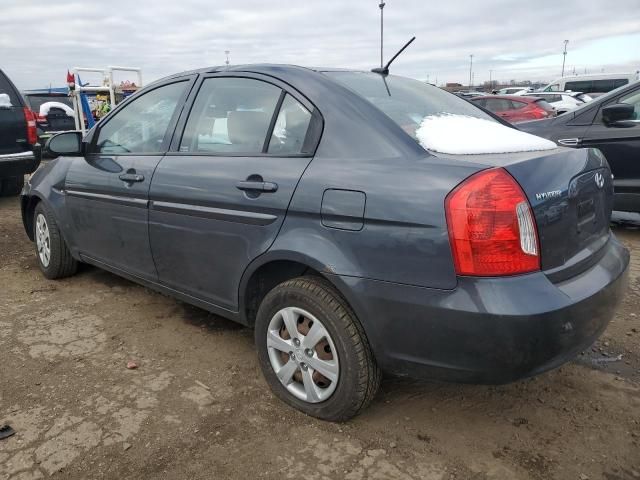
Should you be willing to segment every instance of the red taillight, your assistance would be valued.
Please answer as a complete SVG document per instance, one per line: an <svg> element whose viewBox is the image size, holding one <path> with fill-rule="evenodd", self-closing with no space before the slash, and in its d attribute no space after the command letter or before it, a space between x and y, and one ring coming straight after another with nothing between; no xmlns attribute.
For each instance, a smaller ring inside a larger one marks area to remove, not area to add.
<svg viewBox="0 0 640 480"><path fill-rule="evenodd" d="M37 124L46 123L47 123L47 117L43 115L40 115L38 112L32 111L32 113L35 119Z"/></svg>
<svg viewBox="0 0 640 480"><path fill-rule="evenodd" d="M29 108L25 107L23 110L26 123L27 123L27 142L31 145L37 144L37 137L36 120L34 114Z"/></svg>
<svg viewBox="0 0 640 480"><path fill-rule="evenodd" d="M498 276L522 274L540 269L539 251L536 225L526 196L514 178L501 168L495 168L477 173L467 179L450 192L445 201L445 209L450 240L456 271L459 275L482 276Z"/></svg>

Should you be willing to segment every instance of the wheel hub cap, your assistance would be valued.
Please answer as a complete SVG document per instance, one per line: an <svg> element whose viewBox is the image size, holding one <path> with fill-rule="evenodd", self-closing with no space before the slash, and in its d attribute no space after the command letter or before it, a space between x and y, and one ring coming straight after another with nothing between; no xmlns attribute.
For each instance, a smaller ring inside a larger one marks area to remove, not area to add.
<svg viewBox="0 0 640 480"><path fill-rule="evenodd" d="M297 398L310 403L318 403L326 400L334 393L339 377L339 365L337 353L334 343L326 328L318 319L305 310L295 307L287 307L277 312L270 321L267 334L267 347L269 359L272 367L282 385Z"/></svg>
<svg viewBox="0 0 640 480"><path fill-rule="evenodd" d="M35 236L39 259L44 267L48 267L50 260L51 252L50 235L47 222L43 214L38 214L36 221Z"/></svg>

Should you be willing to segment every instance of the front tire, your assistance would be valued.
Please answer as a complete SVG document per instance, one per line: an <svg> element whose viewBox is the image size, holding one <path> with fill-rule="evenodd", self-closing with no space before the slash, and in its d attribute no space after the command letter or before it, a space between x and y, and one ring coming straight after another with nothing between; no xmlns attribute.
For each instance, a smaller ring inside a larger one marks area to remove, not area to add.
<svg viewBox="0 0 640 480"><path fill-rule="evenodd" d="M273 392L286 403L309 415L328 421L345 421L356 415L370 403L379 388L381 373L375 361L362 326L347 303L330 283L320 277L306 276L283 282L269 292L260 305L255 326L255 337L260 365L266 380Z"/></svg>
<svg viewBox="0 0 640 480"><path fill-rule="evenodd" d="M76 273L77 269L77 262L72 256L64 240L53 216L41 201L35 208L33 222L36 255L40 269L46 278L51 279L58 279L68 277Z"/></svg>

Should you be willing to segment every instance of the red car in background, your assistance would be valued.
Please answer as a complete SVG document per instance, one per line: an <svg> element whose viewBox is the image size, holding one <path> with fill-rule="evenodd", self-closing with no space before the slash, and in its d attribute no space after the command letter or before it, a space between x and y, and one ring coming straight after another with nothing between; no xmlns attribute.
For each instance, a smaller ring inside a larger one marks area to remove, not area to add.
<svg viewBox="0 0 640 480"><path fill-rule="evenodd" d="M554 108L542 98L530 96L506 95L498 96L493 95L472 98L468 99L499 116L512 123L546 118L555 116L556 112Z"/></svg>

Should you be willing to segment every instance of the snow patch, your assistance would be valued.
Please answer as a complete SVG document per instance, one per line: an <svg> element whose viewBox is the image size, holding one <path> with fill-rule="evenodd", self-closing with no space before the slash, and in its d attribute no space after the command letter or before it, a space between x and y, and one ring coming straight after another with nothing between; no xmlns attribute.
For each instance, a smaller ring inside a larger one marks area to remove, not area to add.
<svg viewBox="0 0 640 480"><path fill-rule="evenodd" d="M65 112L66 115L70 117L74 117L74 113L72 109L68 106L63 103L59 102L52 101L50 102L46 102L41 105L39 109L39 114L46 117L49 113L52 108L56 108L61 109Z"/></svg>
<svg viewBox="0 0 640 480"><path fill-rule="evenodd" d="M419 142L425 149L437 152L451 154L491 154L551 150L557 148L556 144L546 139L505 126L497 122L470 116L451 114L425 116L415 134Z"/></svg>
<svg viewBox="0 0 640 480"><path fill-rule="evenodd" d="M0 93L0 107L4 107L7 108L12 107L12 104L9 95L5 93Z"/></svg>

